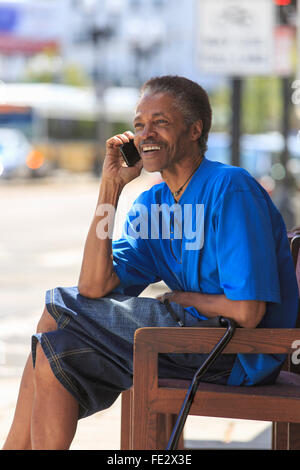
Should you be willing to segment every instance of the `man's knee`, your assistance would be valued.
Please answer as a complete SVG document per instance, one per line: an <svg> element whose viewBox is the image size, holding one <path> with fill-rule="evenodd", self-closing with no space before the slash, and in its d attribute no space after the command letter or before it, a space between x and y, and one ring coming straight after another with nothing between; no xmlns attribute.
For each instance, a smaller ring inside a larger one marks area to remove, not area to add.
<svg viewBox="0 0 300 470"><path fill-rule="evenodd" d="M35 356L34 379L35 383L40 382L49 383L49 381L53 380L53 374L47 358L40 344L37 341L36 347ZM42 315L38 323L36 331L38 333L44 333L56 330L57 329L57 325L53 317L49 313L45 307Z"/></svg>
<svg viewBox="0 0 300 470"><path fill-rule="evenodd" d="M43 382L47 382L52 379L53 374L47 358L40 344L38 343L37 342L36 349L35 366L34 371L34 375L35 381L39 381L42 380Z"/></svg>
<svg viewBox="0 0 300 470"><path fill-rule="evenodd" d="M45 307L42 315L38 323L36 332L38 333L42 333L56 330L57 328L57 324L53 317L51 316L46 307Z"/></svg>

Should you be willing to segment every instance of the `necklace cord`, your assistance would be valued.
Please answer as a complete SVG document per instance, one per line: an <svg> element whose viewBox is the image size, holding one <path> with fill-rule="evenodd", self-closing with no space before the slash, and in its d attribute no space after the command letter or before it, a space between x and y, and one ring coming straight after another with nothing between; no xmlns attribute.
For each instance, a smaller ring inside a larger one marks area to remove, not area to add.
<svg viewBox="0 0 300 470"><path fill-rule="evenodd" d="M191 174L184 183L179 189L173 192L172 193L172 194L174 198L178 196L181 192L184 187L192 177L196 171L199 167L201 163L201 161L198 166L195 168Z"/></svg>

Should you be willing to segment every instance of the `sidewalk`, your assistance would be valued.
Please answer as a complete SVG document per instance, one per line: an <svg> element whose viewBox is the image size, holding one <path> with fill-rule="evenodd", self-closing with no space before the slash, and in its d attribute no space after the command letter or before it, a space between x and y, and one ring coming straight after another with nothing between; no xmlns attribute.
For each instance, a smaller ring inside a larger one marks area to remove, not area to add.
<svg viewBox="0 0 300 470"><path fill-rule="evenodd" d="M197 448L210 449L270 449L271 443L271 424L269 423L240 420L194 417L190 416L187 421L185 432L186 447L189 449ZM120 423L121 401L119 398L117 401L110 409L79 421L77 432L70 450L120 450ZM9 428L12 419L19 386L19 378L13 378L0 379L1 386L0 395L0 445L2 446Z"/></svg>

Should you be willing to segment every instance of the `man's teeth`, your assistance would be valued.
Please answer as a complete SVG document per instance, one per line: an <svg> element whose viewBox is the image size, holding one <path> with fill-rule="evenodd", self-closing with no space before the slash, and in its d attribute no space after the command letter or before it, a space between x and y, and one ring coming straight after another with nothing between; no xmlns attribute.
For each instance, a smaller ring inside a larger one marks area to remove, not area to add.
<svg viewBox="0 0 300 470"><path fill-rule="evenodd" d="M144 146L143 149L144 152L158 150L160 150L160 147L158 146Z"/></svg>

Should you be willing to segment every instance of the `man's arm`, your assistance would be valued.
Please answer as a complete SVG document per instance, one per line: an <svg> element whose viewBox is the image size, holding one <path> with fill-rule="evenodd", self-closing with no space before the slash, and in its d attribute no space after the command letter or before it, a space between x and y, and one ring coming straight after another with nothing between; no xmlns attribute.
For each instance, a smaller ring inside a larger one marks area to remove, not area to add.
<svg viewBox="0 0 300 470"><path fill-rule="evenodd" d="M230 300L224 295L217 295L205 294L193 292L173 291L174 292L167 293L158 298L162 301L166 298L168 298L170 302L175 302L185 307L194 307L201 313L209 318L220 315L235 320L240 327L251 328L255 328L260 322L265 314L266 304L264 301L248 300Z"/></svg>
<svg viewBox="0 0 300 470"><path fill-rule="evenodd" d="M128 131L113 137L106 142L106 154L103 166L101 182L97 206L87 237L84 249L84 253L78 285L79 294L91 298L96 298L101 297L112 291L120 282L118 277L113 268L112 247L112 242L111 237L114 224L114 217L120 195L125 185L140 174L142 167L141 161L133 167L124 167L119 147L133 137L132 133ZM106 225L109 219L109 227Z"/></svg>

